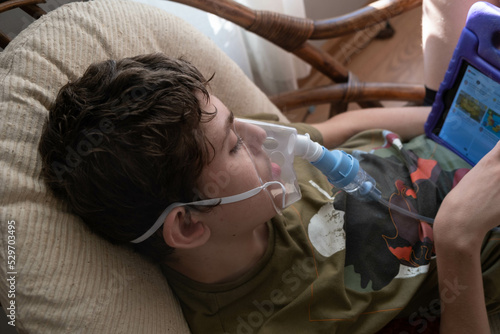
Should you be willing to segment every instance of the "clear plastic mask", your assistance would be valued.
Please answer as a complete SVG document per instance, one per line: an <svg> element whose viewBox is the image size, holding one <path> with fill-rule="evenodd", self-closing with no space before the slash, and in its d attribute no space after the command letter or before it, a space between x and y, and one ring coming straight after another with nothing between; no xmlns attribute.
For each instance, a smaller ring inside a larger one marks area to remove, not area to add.
<svg viewBox="0 0 500 334"><path fill-rule="evenodd" d="M259 175L263 182L273 181L278 183L265 188L272 199L278 214L284 209L302 198L296 174L293 166L295 145L297 138L297 132L295 128L269 123L244 119L237 119L235 122L235 131L243 140L248 147L250 154L253 154L251 144L253 140L252 137L256 127L265 131L266 137L259 149L264 152L269 160L271 175L271 179L264 177L264 175ZM258 158L253 157L254 161Z"/></svg>

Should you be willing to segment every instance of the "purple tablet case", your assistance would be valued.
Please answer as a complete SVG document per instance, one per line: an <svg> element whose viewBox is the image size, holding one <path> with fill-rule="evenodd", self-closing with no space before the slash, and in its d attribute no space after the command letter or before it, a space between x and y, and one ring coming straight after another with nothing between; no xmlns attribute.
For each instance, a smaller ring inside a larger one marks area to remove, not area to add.
<svg viewBox="0 0 500 334"><path fill-rule="evenodd" d="M493 147L500 137L500 9L488 3L478 2L471 7L464 27L444 78L437 93L431 112L425 124L425 131L428 137L452 150L473 165L488 151ZM453 120L445 123L443 115L453 113ZM449 137L454 137L458 143L450 143ZM498 106L495 100L498 92ZM473 132L479 132L478 136Z"/></svg>

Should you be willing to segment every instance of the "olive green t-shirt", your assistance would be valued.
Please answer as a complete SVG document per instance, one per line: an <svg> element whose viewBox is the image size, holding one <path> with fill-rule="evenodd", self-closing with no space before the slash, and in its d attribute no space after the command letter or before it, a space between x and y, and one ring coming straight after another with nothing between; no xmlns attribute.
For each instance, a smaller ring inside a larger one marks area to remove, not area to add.
<svg viewBox="0 0 500 334"><path fill-rule="evenodd" d="M377 203L361 202L332 187L321 173L304 160L296 157L295 166L303 198L269 221L269 242L265 254L254 268L233 282L221 284L203 284L192 280L168 268L162 269L180 302L192 333L350 333L373 333L385 326L389 321L397 317L407 318L409 327L423 328L426 317L439 315L440 301L438 295L431 225L400 214ZM409 143L403 151L395 150L387 133L382 131L370 131L355 137L346 143L345 149L359 158L364 169L375 178L384 198L390 202L433 218L443 197L470 167L452 153L424 137L420 137ZM485 288L490 309L499 309L500 259L499 233L491 236L484 246L483 262L488 264ZM322 138L315 129L306 125L297 125L299 133L309 132L313 140L321 142ZM454 282L450 282L450 298L465 288ZM360 147L367 150L379 147L371 154L359 154L351 149Z"/></svg>

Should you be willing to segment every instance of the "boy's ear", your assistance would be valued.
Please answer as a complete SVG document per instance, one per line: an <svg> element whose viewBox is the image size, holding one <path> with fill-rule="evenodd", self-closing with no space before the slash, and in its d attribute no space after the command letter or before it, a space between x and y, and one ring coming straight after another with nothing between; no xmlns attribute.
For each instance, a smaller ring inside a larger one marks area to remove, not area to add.
<svg viewBox="0 0 500 334"><path fill-rule="evenodd" d="M164 221L163 232L163 236L166 243L171 247L181 249L187 249L199 247L207 242L210 236L210 229L202 222L194 217L186 211L185 207L176 207L167 216Z"/></svg>

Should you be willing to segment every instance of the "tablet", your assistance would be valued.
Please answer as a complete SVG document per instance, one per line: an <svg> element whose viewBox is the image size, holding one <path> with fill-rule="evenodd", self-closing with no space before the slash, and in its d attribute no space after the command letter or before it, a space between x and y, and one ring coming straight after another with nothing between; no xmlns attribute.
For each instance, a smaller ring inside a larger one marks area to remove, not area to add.
<svg viewBox="0 0 500 334"><path fill-rule="evenodd" d="M473 166L487 153L493 148L500 138L500 9L488 3L478 2L471 7L466 24L463 30L444 79L440 86L430 114L425 126L426 133L430 138L452 150Z"/></svg>

